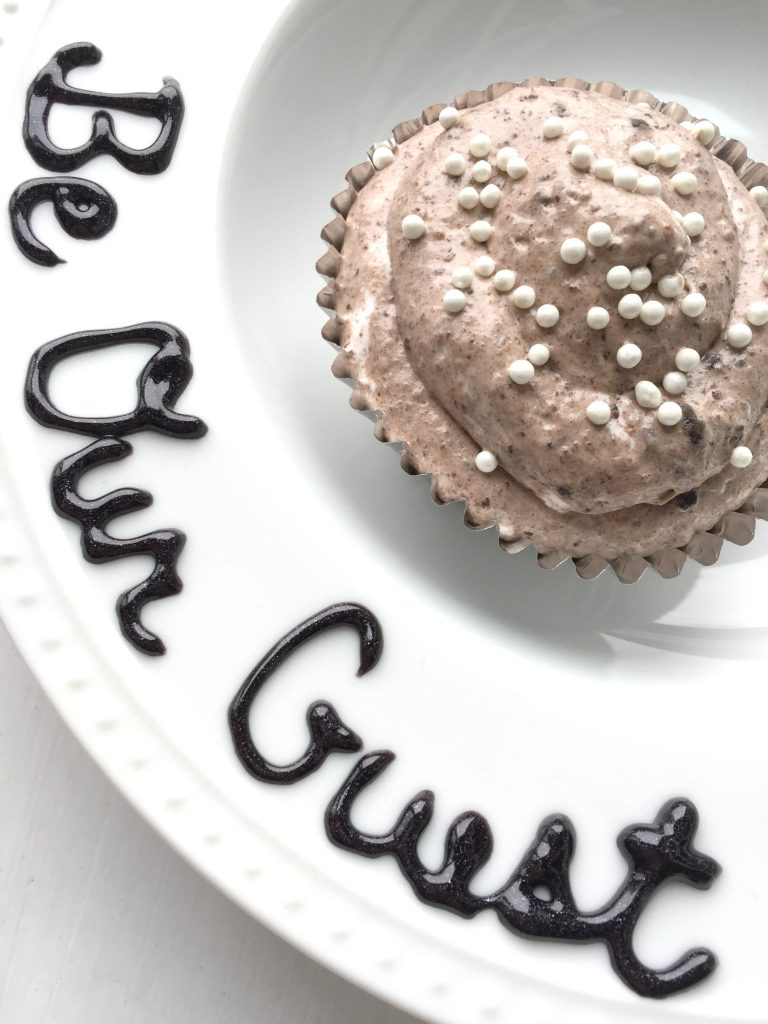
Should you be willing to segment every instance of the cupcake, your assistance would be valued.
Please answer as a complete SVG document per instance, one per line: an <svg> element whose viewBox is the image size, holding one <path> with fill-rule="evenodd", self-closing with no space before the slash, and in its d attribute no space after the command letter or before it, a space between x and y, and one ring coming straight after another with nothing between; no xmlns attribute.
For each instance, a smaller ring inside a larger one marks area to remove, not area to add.
<svg viewBox="0 0 768 1024"><path fill-rule="evenodd" d="M502 549L512 553L534 544L545 568L571 558L582 577L593 577L610 565L623 582L635 581L649 565L668 578L677 575L688 556L706 564L715 561L724 538L746 544L767 504L760 486L768 475L768 246L766 168L749 160L742 144L725 141L709 121L692 121L678 104L662 104L649 94L567 79L498 85L425 110L420 118L402 124L347 176L351 186L332 201L338 215L322 233L330 248L317 267L330 280L318 300L332 315L322 334L339 349L333 372L354 382L353 406L376 413L378 439L402 444L404 469L431 477L436 502L465 501L467 526L497 528Z"/></svg>

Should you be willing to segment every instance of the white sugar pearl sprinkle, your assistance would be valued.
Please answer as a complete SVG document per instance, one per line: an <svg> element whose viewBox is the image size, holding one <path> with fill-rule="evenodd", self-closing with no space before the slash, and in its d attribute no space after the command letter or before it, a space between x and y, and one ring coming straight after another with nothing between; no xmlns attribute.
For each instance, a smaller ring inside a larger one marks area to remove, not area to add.
<svg viewBox="0 0 768 1024"><path fill-rule="evenodd" d="M472 286L473 272L470 267L461 266L454 269L452 276L452 283L455 288L466 289Z"/></svg>
<svg viewBox="0 0 768 1024"><path fill-rule="evenodd" d="M394 160L394 153L387 147L381 146L374 149L371 159L375 168L380 170L390 165Z"/></svg>
<svg viewBox="0 0 768 1024"><path fill-rule="evenodd" d="M642 380L635 385L635 396L638 403L642 408L655 409L660 406L662 397L659 389L652 381Z"/></svg>
<svg viewBox="0 0 768 1024"><path fill-rule="evenodd" d="M595 400L588 405L586 412L587 417L591 423L597 426L604 426L611 420L611 409L608 403L602 400Z"/></svg>
<svg viewBox="0 0 768 1024"><path fill-rule="evenodd" d="M616 167L613 177L613 183L618 187L631 192L635 191L639 178L639 174L635 167L627 166Z"/></svg>
<svg viewBox="0 0 768 1024"><path fill-rule="evenodd" d="M479 201L479 195L476 189L471 186L467 186L460 191L458 195L458 202L461 207L466 210L470 210L475 208Z"/></svg>
<svg viewBox="0 0 768 1024"><path fill-rule="evenodd" d="M439 113L439 123L444 129L448 129L454 126L459 121L459 112L454 106L447 106Z"/></svg>
<svg viewBox="0 0 768 1024"><path fill-rule="evenodd" d="M567 264L574 265L582 262L586 255L586 245L581 239L575 238L568 238L562 244L560 248L560 255L562 260Z"/></svg>
<svg viewBox="0 0 768 1024"><path fill-rule="evenodd" d="M683 227L689 237L696 237L702 234L705 229L705 220L702 214L698 212L690 212L684 216L682 221Z"/></svg>
<svg viewBox="0 0 768 1024"><path fill-rule="evenodd" d="M444 169L447 174L454 177L462 176L466 168L466 159L461 153L452 152L446 158L444 164Z"/></svg>
<svg viewBox="0 0 768 1024"><path fill-rule="evenodd" d="M571 165L575 168L583 171L590 168L594 155L592 150L588 145L580 144L574 147L571 153L570 160Z"/></svg>
<svg viewBox="0 0 768 1024"><path fill-rule="evenodd" d="M650 103L646 101L640 101L635 104L638 109L648 110L649 111L653 109Z"/></svg>
<svg viewBox="0 0 768 1024"><path fill-rule="evenodd" d="M634 343L626 342L618 350L616 354L616 359L619 366L626 369L632 368L638 365L642 358L642 350Z"/></svg>
<svg viewBox="0 0 768 1024"><path fill-rule="evenodd" d="M660 295L666 298L672 298L677 296L682 293L684 286L684 278L678 273L662 276L657 283L657 289Z"/></svg>
<svg viewBox="0 0 768 1024"><path fill-rule="evenodd" d="M478 160L473 166L471 172L471 176L474 181L481 182L487 182L491 177L493 170L490 164L484 160Z"/></svg>
<svg viewBox="0 0 768 1024"><path fill-rule="evenodd" d="M762 185L757 185L749 189L750 194L760 207L764 207L768 206L768 189Z"/></svg>
<svg viewBox="0 0 768 1024"><path fill-rule="evenodd" d="M666 314L666 310L663 304L654 299L643 303L640 313L640 318L643 323L650 326L656 326L662 322Z"/></svg>
<svg viewBox="0 0 768 1024"><path fill-rule="evenodd" d="M486 133L478 133L470 139L469 147L470 153L475 157L480 158L484 157L490 152L491 146L491 139Z"/></svg>
<svg viewBox="0 0 768 1024"><path fill-rule="evenodd" d="M490 256L482 255L475 260L473 267L475 274L484 278L489 278L494 274L496 267L495 261Z"/></svg>
<svg viewBox="0 0 768 1024"><path fill-rule="evenodd" d="M612 289L621 290L629 286L631 279L631 272L629 268L623 265L617 265L610 268L606 275L606 282Z"/></svg>
<svg viewBox="0 0 768 1024"><path fill-rule="evenodd" d="M745 348L751 342L753 334L751 328L746 323L736 323L729 326L726 333L726 339L729 345L734 348L739 349Z"/></svg>
<svg viewBox="0 0 768 1024"><path fill-rule="evenodd" d="M630 287L635 291L643 291L650 287L652 280L652 273L648 267L638 267L631 271Z"/></svg>
<svg viewBox="0 0 768 1024"><path fill-rule="evenodd" d="M695 131L699 141L707 147L715 138L717 131L713 123L708 120L700 120L695 126Z"/></svg>
<svg viewBox="0 0 768 1024"><path fill-rule="evenodd" d="M480 201L484 208L491 209L495 208L499 203L502 194L500 188L494 184L490 184L485 186L480 194Z"/></svg>
<svg viewBox="0 0 768 1024"><path fill-rule="evenodd" d="M523 309L527 309L533 306L536 300L536 295L535 291L531 286L523 285L514 290L512 297L513 302L516 307Z"/></svg>
<svg viewBox="0 0 768 1024"><path fill-rule="evenodd" d="M586 132L582 130L576 130L569 135L567 141L566 148L569 153L578 145L587 144L589 138Z"/></svg>
<svg viewBox="0 0 768 1024"><path fill-rule="evenodd" d="M696 126L691 120L687 120L680 122L680 126L690 132L694 134L696 130Z"/></svg>
<svg viewBox="0 0 768 1024"><path fill-rule="evenodd" d="M675 356L675 364L678 370L684 373L690 373L696 370L700 363L700 354L695 350L688 347L679 349Z"/></svg>
<svg viewBox="0 0 768 1024"><path fill-rule="evenodd" d="M754 326L762 326L768 323L768 303L764 301L757 301L749 305L746 312L746 319Z"/></svg>
<svg viewBox="0 0 768 1024"><path fill-rule="evenodd" d="M562 118L557 116L551 116L545 120L542 127L542 132L545 139L554 139L562 136L564 129L564 122Z"/></svg>
<svg viewBox="0 0 768 1024"><path fill-rule="evenodd" d="M612 235L612 229L606 222L598 221L590 225L587 232L587 238L589 243L595 247L603 247L611 241Z"/></svg>
<svg viewBox="0 0 768 1024"><path fill-rule="evenodd" d="M656 416L659 422L665 426L673 426L677 424L681 421L683 414L681 406L677 402L669 401L664 401L658 408L656 412Z"/></svg>
<svg viewBox="0 0 768 1024"><path fill-rule="evenodd" d="M507 162L507 175L513 180L518 180L524 177L528 172L528 165L524 158L520 157L518 154L513 157L510 157Z"/></svg>
<svg viewBox="0 0 768 1024"><path fill-rule="evenodd" d="M636 190L638 194L650 196L661 194L661 181L656 175L650 174L644 174L639 177Z"/></svg>
<svg viewBox="0 0 768 1024"><path fill-rule="evenodd" d="M487 241L491 236L493 232L493 226L488 222L483 220L479 220L471 223L469 230L471 238L476 242L483 243Z"/></svg>
<svg viewBox="0 0 768 1024"><path fill-rule="evenodd" d="M502 269L495 273L494 280L494 286L497 291L504 293L512 291L516 282L516 273L509 269Z"/></svg>
<svg viewBox="0 0 768 1024"><path fill-rule="evenodd" d="M633 161L641 166L646 167L653 163L656 157L656 147L649 141L641 141L630 147L630 156Z"/></svg>
<svg viewBox="0 0 768 1024"><path fill-rule="evenodd" d="M706 299L704 295L698 292L691 292L684 297L681 303L681 310L684 315L693 318L697 318L703 313L706 308Z"/></svg>
<svg viewBox="0 0 768 1024"><path fill-rule="evenodd" d="M447 291L443 297L443 306L445 311L449 313L454 314L461 312L465 308L466 302L466 297L462 291L454 288Z"/></svg>
<svg viewBox="0 0 768 1024"><path fill-rule="evenodd" d="M656 155L656 161L658 165L667 169L674 168L679 162L681 158L681 151L680 146L676 143L666 143L658 148Z"/></svg>
<svg viewBox="0 0 768 1024"><path fill-rule="evenodd" d="M410 214L405 217L402 222L402 232L405 238L409 240L415 240L420 238L425 234L426 228L424 220L418 215L414 214Z"/></svg>
<svg viewBox="0 0 768 1024"><path fill-rule="evenodd" d="M552 304L542 304L536 311L535 318L538 325L544 328L550 328L556 325L559 320L560 316L559 310Z"/></svg>
<svg viewBox="0 0 768 1024"><path fill-rule="evenodd" d="M687 385L687 377L682 372L676 371L670 371L663 377L663 387L666 392L670 394L677 395L682 394Z"/></svg>
<svg viewBox="0 0 768 1024"><path fill-rule="evenodd" d="M496 167L502 171L506 172L509 159L518 155L517 150L511 147L503 147L497 152L495 161Z"/></svg>
<svg viewBox="0 0 768 1024"><path fill-rule="evenodd" d="M594 171L597 178L607 181L613 181L615 173L617 169L617 165L616 161L609 157L599 157L594 164Z"/></svg>
<svg viewBox="0 0 768 1024"><path fill-rule="evenodd" d="M608 324L610 320L610 314L608 310L603 307L596 306L589 309L587 316L587 323L590 328L598 330L604 329Z"/></svg>
<svg viewBox="0 0 768 1024"><path fill-rule="evenodd" d="M532 363L525 359L513 361L509 366L507 371L508 375L513 382L520 385L524 385L530 383L535 374L535 369Z"/></svg>
<svg viewBox="0 0 768 1024"><path fill-rule="evenodd" d="M681 171L672 176L671 183L676 192L681 195L686 196L692 194L697 190L698 182L696 175L688 171Z"/></svg>
<svg viewBox="0 0 768 1024"><path fill-rule="evenodd" d="M730 463L734 468L743 469L748 467L751 463L753 459L753 453L747 446L738 446L733 449L730 458Z"/></svg>
<svg viewBox="0 0 768 1024"><path fill-rule="evenodd" d="M625 319L634 320L640 315L643 305L643 299L637 294L627 294L621 298L618 304L618 313Z"/></svg>
<svg viewBox="0 0 768 1024"><path fill-rule="evenodd" d="M548 361L550 357L550 350L548 345L542 343L538 343L531 346L526 357L530 363L537 367L545 365Z"/></svg>
<svg viewBox="0 0 768 1024"><path fill-rule="evenodd" d="M489 451L483 450L476 455L475 460L476 469L484 473L492 473L498 466L498 462L496 456Z"/></svg>

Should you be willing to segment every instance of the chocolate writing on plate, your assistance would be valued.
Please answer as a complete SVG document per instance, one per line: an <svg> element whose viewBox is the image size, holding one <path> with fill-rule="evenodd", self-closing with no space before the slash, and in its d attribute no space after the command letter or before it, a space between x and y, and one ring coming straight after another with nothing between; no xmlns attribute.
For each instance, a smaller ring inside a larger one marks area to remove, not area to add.
<svg viewBox="0 0 768 1024"><path fill-rule="evenodd" d="M434 869L422 863L417 845L432 816L435 798L427 789L413 797L390 831L377 835L364 833L351 822L355 799L380 776L396 755L386 749L363 754L326 809L325 821L328 838L339 848L367 857L392 856L420 901L470 919L484 910L493 910L505 927L521 936L578 942L601 942L606 946L613 969L626 985L642 997L661 998L686 990L711 974L717 964L713 953L703 948L689 950L667 969L657 970L645 966L633 951L633 935L640 916L655 891L668 880L677 879L701 889L708 888L720 870L716 862L693 847L699 817L693 803L681 797L665 802L652 822L629 826L620 833L617 843L627 863L627 877L601 908L586 913L577 906L571 890L569 875L576 842L574 827L565 815L547 816L507 882L495 892L482 896L471 890L472 879L491 857L493 836L486 818L471 810L459 816L447 832L442 863ZM229 707L229 723L235 751L244 768L261 782L294 783L317 771L332 752L360 752L363 743L326 700L313 703L307 711L310 740L306 752L294 764L279 766L268 762L256 747L248 721L256 695L270 676L299 646L328 629L346 623L359 633L361 648L360 676L374 667L381 656L383 637L377 618L361 605L339 604L321 611L293 629L269 651L248 677Z"/></svg>
<svg viewBox="0 0 768 1024"><path fill-rule="evenodd" d="M95 92L70 86L67 74L76 68L98 64L103 54L93 43L81 42L61 47L34 78L27 93L23 130L24 143L36 163L48 170L63 174L75 170L99 155L109 155L134 174L151 175L162 173L170 164L178 140L185 109L180 87L175 79L165 77L163 87L155 93L140 92L117 94ZM46 200L52 200L55 214L61 226L70 236L80 239L101 238L113 228L117 215L117 206L111 195L96 183L79 178L66 176L30 180L20 184L11 197L9 207L12 236L18 248L27 258L41 266L54 267L64 262L35 236L30 221L35 206ZM98 108L93 115L91 137L79 147L63 148L52 142L48 127L51 110L56 103ZM141 150L122 143L116 134L113 118L104 107L159 121L159 133L151 145Z"/></svg>
<svg viewBox="0 0 768 1024"><path fill-rule="evenodd" d="M178 82L172 78L165 78L163 87L155 93L138 92L119 94L101 93L73 87L67 81L67 74L76 68L98 64L102 57L100 49L90 42L78 42L61 47L35 77L28 90L23 132L26 147L36 163L48 170L65 174L79 168L92 159L103 154L110 155L129 171L140 174L159 174L169 167L178 138L184 114L184 102ZM48 125L51 109L57 103L98 108L92 118L92 131L89 139L79 147L61 148L50 139ZM113 117L104 108L155 119L160 122L160 131L154 142L144 149L136 149L123 144L116 135Z"/></svg>
<svg viewBox="0 0 768 1024"><path fill-rule="evenodd" d="M31 261L48 268L65 262L37 238L31 227L31 215L36 206L45 201L52 202L56 219L64 231L72 237L80 239L100 239L113 228L117 217L117 205L109 192L94 182L74 177L51 177L30 179L19 185L12 195L9 204L12 235L17 247Z"/></svg>
<svg viewBox="0 0 768 1024"><path fill-rule="evenodd" d="M181 439L200 439L208 428L198 417L176 413L175 405L192 376L189 342L183 333L168 323L150 322L123 328L76 333L51 341L37 350L30 361L25 390L26 409L42 426L97 437L95 441L55 465L51 481L52 502L58 514L79 524L84 558L99 563L138 554L151 554L156 564L148 577L121 595L116 604L122 634L139 650L152 656L166 653L162 640L143 625L140 614L147 602L178 594L183 586L176 569L186 536L178 529L161 529L130 538L116 538L107 531L112 519L150 506L153 497L144 490L125 487L94 499L86 499L77 491L82 474L97 466L127 457L133 449L121 436L149 429ZM56 365L63 359L104 348L131 343L149 343L158 349L141 370L137 383L137 402L132 412L112 417L79 417L62 412L54 404L49 393L50 379Z"/></svg>

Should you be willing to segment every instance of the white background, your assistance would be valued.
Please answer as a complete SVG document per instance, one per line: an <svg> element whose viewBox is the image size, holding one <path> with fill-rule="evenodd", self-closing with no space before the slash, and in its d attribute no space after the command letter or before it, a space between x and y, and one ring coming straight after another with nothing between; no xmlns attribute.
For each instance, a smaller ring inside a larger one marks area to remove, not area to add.
<svg viewBox="0 0 768 1024"><path fill-rule="evenodd" d="M408 1024L415 1020L356 989L303 956L238 909L193 870L145 824L90 760L45 698L0 625L0 1024L156 1024L372 1024Z"/></svg>

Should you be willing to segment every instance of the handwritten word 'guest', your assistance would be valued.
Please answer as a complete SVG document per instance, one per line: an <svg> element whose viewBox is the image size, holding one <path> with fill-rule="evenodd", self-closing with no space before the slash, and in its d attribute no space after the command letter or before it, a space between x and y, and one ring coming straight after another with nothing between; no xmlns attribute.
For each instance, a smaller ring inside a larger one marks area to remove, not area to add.
<svg viewBox="0 0 768 1024"><path fill-rule="evenodd" d="M618 891L599 909L588 914L577 908L568 878L575 847L575 830L566 815L552 815L543 821L523 858L500 890L484 896L471 891L472 878L490 859L494 840L487 819L471 810L455 819L446 837L442 863L434 870L423 864L417 845L432 816L435 798L431 791L420 791L404 809L391 831L378 835L365 834L351 822L354 801L386 768L396 756L389 750L364 753L326 809L325 821L328 838L340 848L368 857L391 855L420 900L469 919L485 909L494 910L503 925L518 935L576 942L603 942L616 974L639 995L659 999L682 991L709 976L717 963L708 949L691 949L664 971L647 968L634 953L632 939L639 917L656 889L673 877L699 888L708 888L721 869L714 860L697 852L693 844L699 817L693 804L682 798L667 801L650 824L631 825L620 833L617 842L629 869ZM331 628L344 624L354 627L360 637L360 676L374 667L381 656L383 640L380 624L372 612L357 604L338 604L321 611L293 629L268 652L247 678L230 705L229 723L235 751L244 768L261 782L297 783L319 769L332 752L359 752L363 742L342 720L327 701L315 701L306 712L311 740L304 754L289 766L271 764L256 748L250 728L250 713L257 694L275 670L302 644Z"/></svg>

